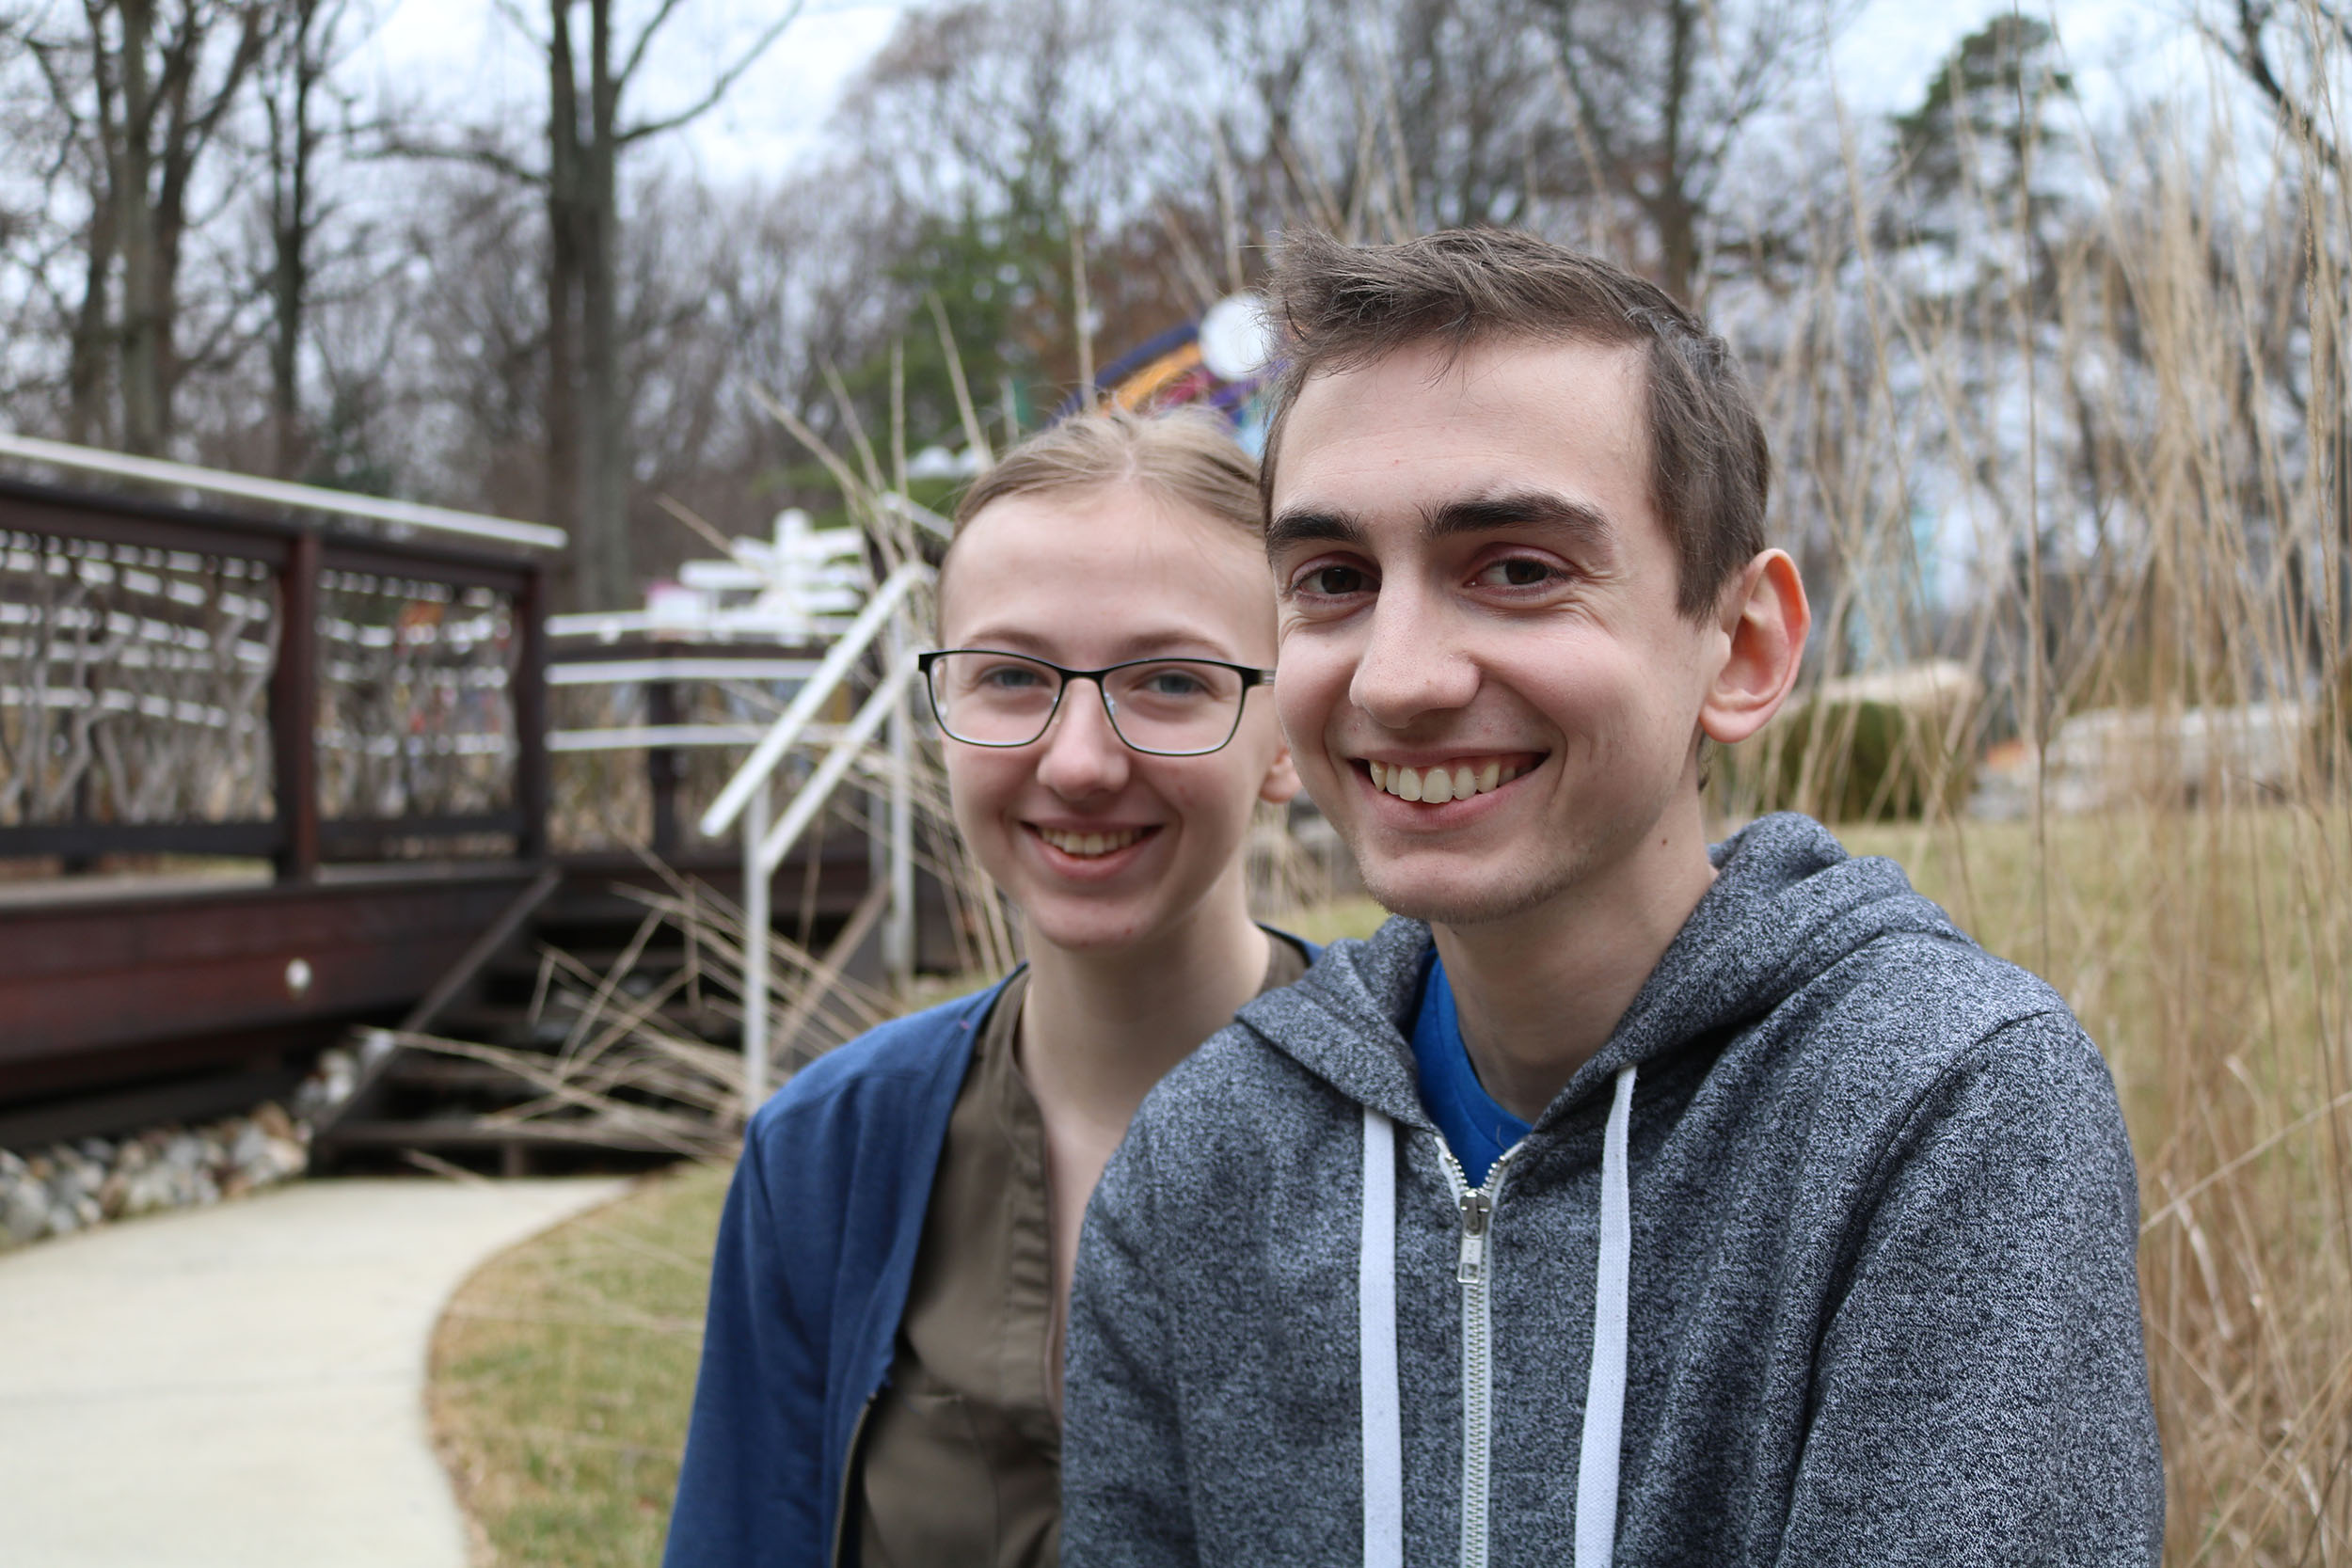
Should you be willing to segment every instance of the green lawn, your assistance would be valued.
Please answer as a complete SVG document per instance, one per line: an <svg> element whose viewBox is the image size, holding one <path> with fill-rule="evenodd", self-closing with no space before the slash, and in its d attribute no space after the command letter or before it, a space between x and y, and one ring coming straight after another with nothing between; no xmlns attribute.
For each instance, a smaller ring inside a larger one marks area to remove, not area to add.
<svg viewBox="0 0 2352 1568"><path fill-rule="evenodd" d="M433 1349L431 1402L436 1438L472 1522L478 1557L505 1568L637 1568L659 1561L699 1354L709 1255L727 1178L724 1170L689 1166L649 1178L619 1199L504 1253L474 1275L457 1294L437 1330Z"/></svg>

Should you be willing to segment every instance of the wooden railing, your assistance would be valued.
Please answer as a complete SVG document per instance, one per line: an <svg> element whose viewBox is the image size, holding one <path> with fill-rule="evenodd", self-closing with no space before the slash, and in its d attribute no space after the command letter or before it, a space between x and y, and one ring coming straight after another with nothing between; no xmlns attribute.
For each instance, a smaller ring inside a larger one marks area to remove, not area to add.
<svg viewBox="0 0 2352 1568"><path fill-rule="evenodd" d="M267 857L281 880L310 879L323 862L484 854L534 861L545 854L548 790L545 565L538 560L0 479L0 859L59 857L71 867L123 853Z"/></svg>

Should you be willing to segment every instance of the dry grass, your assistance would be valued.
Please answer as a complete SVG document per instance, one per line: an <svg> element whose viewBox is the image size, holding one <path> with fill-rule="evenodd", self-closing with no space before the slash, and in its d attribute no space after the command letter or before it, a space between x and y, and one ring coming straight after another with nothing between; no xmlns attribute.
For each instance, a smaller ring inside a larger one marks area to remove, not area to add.
<svg viewBox="0 0 2352 1568"><path fill-rule="evenodd" d="M2334 1563L2352 1558L2352 1081L2346 1081L2346 953L2352 953L2352 875L2342 807L2214 811L2141 810L2050 823L2039 845L2031 823L1849 829L1853 848L1894 855L1987 946L2039 972L2064 992L2108 1057L2124 1101L2141 1171L2143 1317L2169 1477L2169 1563Z"/></svg>

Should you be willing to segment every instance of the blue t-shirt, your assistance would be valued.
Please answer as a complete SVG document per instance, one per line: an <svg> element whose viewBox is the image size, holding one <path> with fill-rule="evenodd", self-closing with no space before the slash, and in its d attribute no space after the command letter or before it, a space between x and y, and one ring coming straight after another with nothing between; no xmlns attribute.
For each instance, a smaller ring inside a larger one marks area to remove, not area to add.
<svg viewBox="0 0 2352 1568"><path fill-rule="evenodd" d="M1495 1161L1529 1132L1531 1125L1503 1108L1483 1088L1470 1061L1458 1023L1454 996L1441 962L1433 949L1411 1040L1423 1103L1473 1187L1483 1186Z"/></svg>

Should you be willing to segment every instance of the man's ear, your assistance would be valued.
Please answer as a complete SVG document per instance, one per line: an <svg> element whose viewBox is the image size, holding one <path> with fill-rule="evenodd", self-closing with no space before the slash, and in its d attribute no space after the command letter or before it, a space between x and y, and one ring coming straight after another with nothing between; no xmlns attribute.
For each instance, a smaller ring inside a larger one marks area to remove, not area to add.
<svg viewBox="0 0 2352 1568"><path fill-rule="evenodd" d="M1258 798L1268 804L1284 805L1301 791L1302 783L1287 742L1279 747L1262 782Z"/></svg>
<svg viewBox="0 0 2352 1568"><path fill-rule="evenodd" d="M1727 655L1710 688L1699 715L1704 735L1722 744L1735 744L1760 730L1779 709L1797 679L1810 625L1809 606L1795 563L1785 551L1775 548L1759 553L1726 589L1720 610L1720 625L1728 641Z"/></svg>

